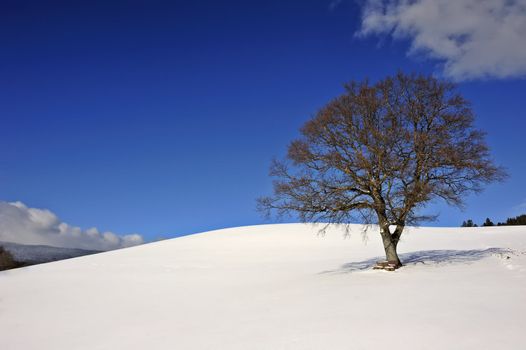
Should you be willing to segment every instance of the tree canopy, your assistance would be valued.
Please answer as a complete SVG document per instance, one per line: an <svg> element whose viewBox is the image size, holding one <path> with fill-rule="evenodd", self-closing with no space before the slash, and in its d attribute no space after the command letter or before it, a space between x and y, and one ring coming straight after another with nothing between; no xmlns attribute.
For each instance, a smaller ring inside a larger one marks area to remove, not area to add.
<svg viewBox="0 0 526 350"><path fill-rule="evenodd" d="M486 183L505 178L505 172L493 162L484 139L484 133L474 127L474 116L469 102L458 93L454 84L429 76L398 74L373 84L368 81L352 82L345 86L345 93L331 101L301 128L301 137L291 142L285 161L273 161L270 172L274 179L274 195L258 199L259 208L268 213L275 211L279 214L297 214L303 222L347 223L355 220L379 224L387 258L399 261L396 248L405 225L433 219L434 215L424 215L421 210L430 200L441 199L452 205L461 206L467 193L480 191ZM388 247L396 251L388 254ZM392 233L389 226L397 227Z"/></svg>

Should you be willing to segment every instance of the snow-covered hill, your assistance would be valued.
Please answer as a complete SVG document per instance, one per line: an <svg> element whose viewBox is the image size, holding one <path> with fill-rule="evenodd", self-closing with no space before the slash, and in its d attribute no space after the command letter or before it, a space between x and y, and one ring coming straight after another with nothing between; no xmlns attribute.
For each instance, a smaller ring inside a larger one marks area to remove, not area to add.
<svg viewBox="0 0 526 350"><path fill-rule="evenodd" d="M245 227L208 232L105 253L13 270L0 273L0 337L3 350L28 349L127 349L383 349L524 349L526 337L526 227L454 228L428 228L412 229L404 235L400 248L406 266L396 272L374 271L369 268L384 253L376 231L371 229L367 243L362 241L361 226L352 226L351 238L345 239L341 229L332 226L322 238L312 225L284 224Z"/></svg>

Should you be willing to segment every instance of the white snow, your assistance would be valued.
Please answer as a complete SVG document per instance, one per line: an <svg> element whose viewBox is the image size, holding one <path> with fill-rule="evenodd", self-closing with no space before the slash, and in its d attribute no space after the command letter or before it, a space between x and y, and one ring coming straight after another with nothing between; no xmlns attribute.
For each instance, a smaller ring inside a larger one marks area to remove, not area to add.
<svg viewBox="0 0 526 350"><path fill-rule="evenodd" d="M351 238L345 239L341 229L334 226L322 237L312 225L285 224L243 227L208 232L100 254L29 267L0 273L0 342L2 350L35 349L69 350L74 349L328 349L493 349L525 349L526 340L526 227L454 228L414 228L405 233L399 248L406 266L394 272L373 270L369 267L384 254L378 234L372 227L367 244L362 241L361 226L352 226Z"/></svg>

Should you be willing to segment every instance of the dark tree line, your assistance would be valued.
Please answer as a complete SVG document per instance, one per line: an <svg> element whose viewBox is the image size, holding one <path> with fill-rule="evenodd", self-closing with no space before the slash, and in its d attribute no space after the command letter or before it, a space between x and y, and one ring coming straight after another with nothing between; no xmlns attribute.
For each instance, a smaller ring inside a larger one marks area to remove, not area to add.
<svg viewBox="0 0 526 350"><path fill-rule="evenodd" d="M495 225L489 218L486 218L485 222L480 226L498 226L519 225L526 225L526 214L523 214L518 216L509 218L504 222L499 222ZM477 227L479 226L470 219L466 220L468 221L463 221L461 227Z"/></svg>
<svg viewBox="0 0 526 350"><path fill-rule="evenodd" d="M13 258L12 254L1 246L0 247L0 271L5 270L11 269L23 266L24 265L19 262L18 262Z"/></svg>

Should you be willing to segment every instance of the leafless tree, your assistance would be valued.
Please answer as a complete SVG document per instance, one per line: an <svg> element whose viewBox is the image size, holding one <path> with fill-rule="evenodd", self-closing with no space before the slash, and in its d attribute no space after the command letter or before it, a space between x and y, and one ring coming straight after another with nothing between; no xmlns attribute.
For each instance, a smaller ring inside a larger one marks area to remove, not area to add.
<svg viewBox="0 0 526 350"><path fill-rule="evenodd" d="M405 226L435 218L421 213L423 207L431 200L442 199L451 205L462 206L466 193L481 191L484 184L504 179L506 175L503 169L495 165L491 158L482 132L473 126L474 117L469 102L458 93L454 84L428 76L398 74L372 85L368 81L348 83L344 94L331 101L303 126L300 138L290 144L286 161L273 161L270 173L274 178L274 196L258 198L258 208L268 214L277 211L278 215L297 214L303 222L349 223L354 220L378 224L387 260L402 266L396 250Z"/></svg>

